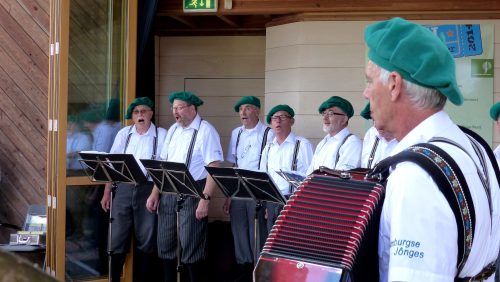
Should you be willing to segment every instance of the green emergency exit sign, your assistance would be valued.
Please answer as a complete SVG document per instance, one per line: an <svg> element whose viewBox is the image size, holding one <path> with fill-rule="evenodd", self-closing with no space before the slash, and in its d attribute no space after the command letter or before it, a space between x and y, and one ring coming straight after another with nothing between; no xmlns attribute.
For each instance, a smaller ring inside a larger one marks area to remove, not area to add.
<svg viewBox="0 0 500 282"><path fill-rule="evenodd" d="M184 6L183 5L184 12L216 12L217 10L217 1L219 0L183 0Z"/></svg>

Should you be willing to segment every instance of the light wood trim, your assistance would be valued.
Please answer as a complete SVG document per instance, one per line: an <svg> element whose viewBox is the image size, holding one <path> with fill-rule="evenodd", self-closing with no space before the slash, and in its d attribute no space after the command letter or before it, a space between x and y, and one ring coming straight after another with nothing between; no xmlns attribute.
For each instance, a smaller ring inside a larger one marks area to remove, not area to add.
<svg viewBox="0 0 500 282"><path fill-rule="evenodd" d="M46 203L48 203L53 194L53 183L55 167L53 160L55 151L53 147L54 141L53 131L48 128L47 133L47 175L46 184L47 188L46 195ZM50 126L54 116L54 99L56 70L55 57L51 54L52 50L49 50L49 64L48 87L48 118L47 122ZM54 240L52 238L53 231L55 224L53 215L49 206L48 205L47 216L47 229L46 252L45 256L46 266L46 270L49 275L53 264L52 260L52 249ZM49 40L49 48L55 44L56 40L56 32L55 28L57 25L55 20L59 18L56 13L56 7L60 4L55 0L49 2L50 8L49 17L50 17Z"/></svg>
<svg viewBox="0 0 500 282"><path fill-rule="evenodd" d="M138 0L127 0L127 9L124 19L126 23L125 27L126 29L125 36L126 34L126 49L125 72L124 72L126 81L125 96L125 105L129 105L136 97L136 59L137 47L137 28ZM126 258L124 272L125 279L121 279L126 282L132 282L133 274L133 267L132 263L133 253L133 248L130 248L130 251ZM130 119L128 123L132 123Z"/></svg>
<svg viewBox="0 0 500 282"><path fill-rule="evenodd" d="M66 155L67 127L68 82L69 37L70 15L70 0L60 2L60 18L59 29L60 33L59 48L59 69L58 76L59 76L57 96L58 101L56 103L58 111L57 118L58 122L57 141L57 181L55 194L56 196L56 207L55 205L56 218L55 241L56 245L54 270L58 279L64 280L65 276L65 245L59 242L65 242L66 202Z"/></svg>
<svg viewBox="0 0 500 282"><path fill-rule="evenodd" d="M129 105L136 97L136 64L137 42L137 16L138 4L137 0L128 0L126 18L129 18L126 22L126 41L127 45L126 52L126 59L125 72L124 72L126 81L125 98L125 105Z"/></svg>

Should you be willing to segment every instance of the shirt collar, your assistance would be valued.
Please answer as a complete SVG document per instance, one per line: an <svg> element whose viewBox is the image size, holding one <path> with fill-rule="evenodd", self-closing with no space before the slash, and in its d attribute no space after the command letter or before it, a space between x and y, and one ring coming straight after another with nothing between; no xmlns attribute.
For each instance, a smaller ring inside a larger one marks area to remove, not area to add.
<svg viewBox="0 0 500 282"><path fill-rule="evenodd" d="M336 134L334 136L330 136L330 134L328 134L325 136L325 140L328 140L332 138L336 140L343 140L346 136L350 134L350 132L348 128L346 127L344 128Z"/></svg>
<svg viewBox="0 0 500 282"><path fill-rule="evenodd" d="M391 155L398 153L411 146L423 142L428 142L432 138L437 136L441 136L441 133L446 131L449 126L454 125L447 113L443 111L440 111L432 115L427 118L410 131L398 144L393 150Z"/></svg>
<svg viewBox="0 0 500 282"><path fill-rule="evenodd" d="M151 136L156 137L156 127L152 121L146 133L144 134L141 135L143 136ZM139 133L138 133L135 125L132 125L132 129L130 133L131 134L135 134L139 135Z"/></svg>
<svg viewBox="0 0 500 282"><path fill-rule="evenodd" d="M183 130L192 129L199 130L199 129L201 122L201 118L199 114L197 113L195 117L192 122L191 122L187 128L184 128L180 125L176 123L175 124L176 127L181 129Z"/></svg>
<svg viewBox="0 0 500 282"><path fill-rule="evenodd" d="M290 143L294 144L296 141L297 137L293 132L293 131L289 133L289 134L283 143ZM278 138L274 137L273 142L273 144L279 145L277 141L277 139Z"/></svg>
<svg viewBox="0 0 500 282"><path fill-rule="evenodd" d="M260 120L259 120L255 127L251 129L246 129L243 124L241 127L242 132L243 131L250 132L256 131L259 132L260 130L264 125Z"/></svg>

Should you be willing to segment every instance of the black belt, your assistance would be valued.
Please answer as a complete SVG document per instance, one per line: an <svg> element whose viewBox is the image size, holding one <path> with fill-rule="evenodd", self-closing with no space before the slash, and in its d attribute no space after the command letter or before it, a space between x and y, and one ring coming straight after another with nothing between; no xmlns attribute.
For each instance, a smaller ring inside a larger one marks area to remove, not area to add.
<svg viewBox="0 0 500 282"><path fill-rule="evenodd" d="M455 278L455 282L468 282L479 281L483 281L487 279L496 272L496 262L492 262L482 269L481 272L476 275L472 277L458 278L460 277Z"/></svg>

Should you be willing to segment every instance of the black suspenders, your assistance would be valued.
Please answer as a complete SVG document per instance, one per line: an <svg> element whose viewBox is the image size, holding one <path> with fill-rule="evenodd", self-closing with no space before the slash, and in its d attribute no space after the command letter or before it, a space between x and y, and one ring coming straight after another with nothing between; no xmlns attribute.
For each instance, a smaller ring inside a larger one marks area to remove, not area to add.
<svg viewBox="0 0 500 282"><path fill-rule="evenodd" d="M192 158L193 151L197 136L198 130L196 129L195 128L192 136L185 163L186 166L189 170L189 168ZM201 127L201 122L200 125Z"/></svg>
<svg viewBox="0 0 500 282"><path fill-rule="evenodd" d="M377 135L371 151L369 157L367 165L367 168L372 168L373 161L375 157L375 152L376 154L377 149L380 139Z"/></svg>
<svg viewBox="0 0 500 282"><path fill-rule="evenodd" d="M153 144L153 152L151 158L152 160L156 159L157 154L157 147L158 131L158 127L157 127L152 123L155 127L156 136L154 137ZM132 130L132 128L136 125L132 125L129 129L127 135L127 137L123 152L125 154L130 141Z"/></svg>
<svg viewBox="0 0 500 282"><path fill-rule="evenodd" d="M294 153L293 153L291 169L292 171L296 171L297 169L298 158L298 154L300 150L300 140L297 139L294 146ZM266 167L266 171L269 172L268 164L269 160L269 153L271 146L268 146L267 153ZM293 186L290 184L289 190L290 194L293 192Z"/></svg>
<svg viewBox="0 0 500 282"><path fill-rule="evenodd" d="M297 169L298 155L300 147L300 140L297 140L295 144L293 157L292 160L292 164L291 169L292 171L296 171ZM294 189L293 185L291 184L290 183L289 190L289 194L292 194Z"/></svg>
<svg viewBox="0 0 500 282"><path fill-rule="evenodd" d="M199 124L198 129L193 129L194 131L192 135L188 151L185 162L186 168L187 166L188 170L191 162L194 149L194 144L195 146L198 131L201 127L203 120L204 119L200 119L200 123ZM170 133L169 143L169 145L177 128L176 126L173 131L171 135ZM168 160L168 151L166 159Z"/></svg>
<svg viewBox="0 0 500 282"><path fill-rule="evenodd" d="M259 170L260 168L260 163L262 155L262 153L267 143L267 140L268 134L271 128L269 127L267 127L264 132L259 155ZM236 142L235 151L235 167L238 167L238 158L237 151L239 144L241 134L243 131L243 129L240 129L238 133Z"/></svg>
<svg viewBox="0 0 500 282"><path fill-rule="evenodd" d="M243 131L243 129L240 129L238 133L236 142L235 151L235 167L238 167L238 156L237 151L239 144L241 134Z"/></svg>
<svg viewBox="0 0 500 282"><path fill-rule="evenodd" d="M350 133L343 139L343 140L341 144L340 144L338 149L337 152L335 161L334 165L334 169L335 168L339 160L340 156L340 150L343 145L347 140L347 139L354 134Z"/></svg>

